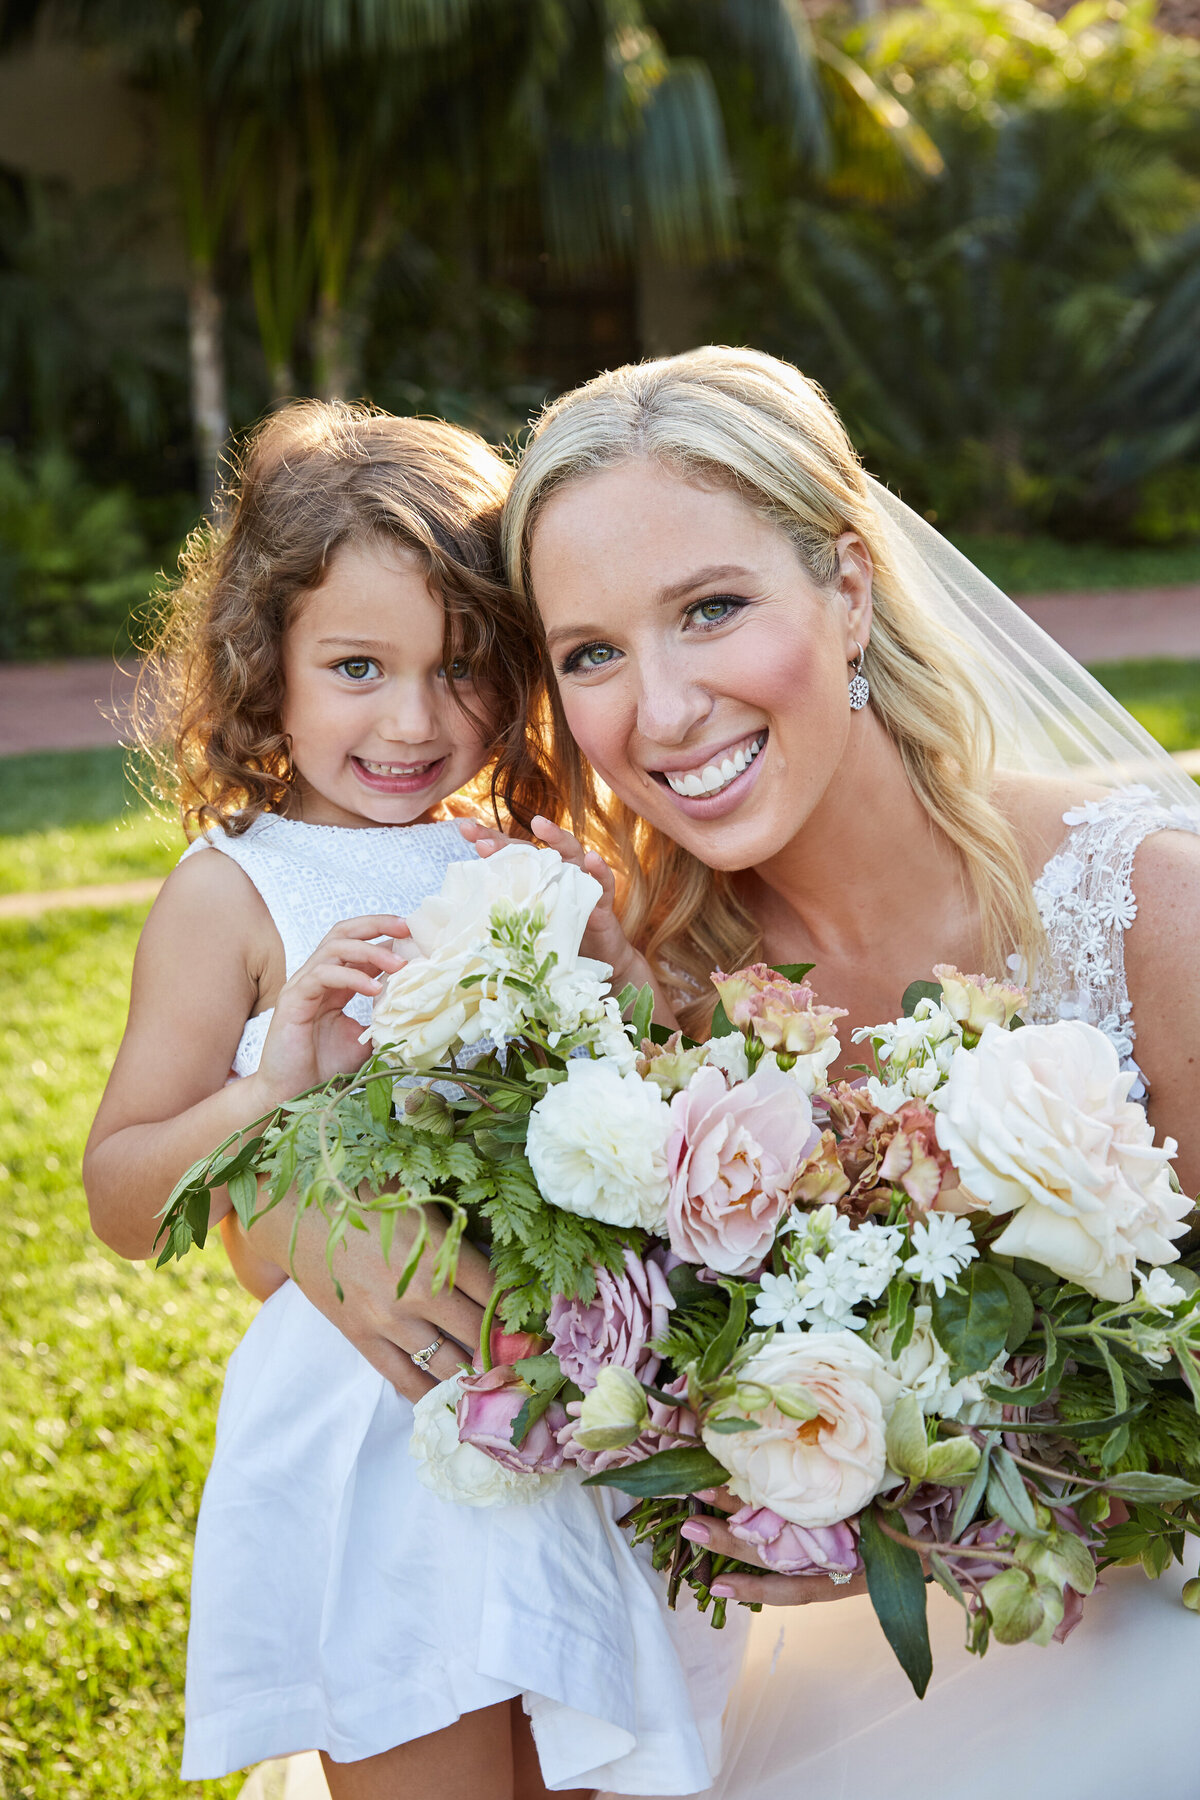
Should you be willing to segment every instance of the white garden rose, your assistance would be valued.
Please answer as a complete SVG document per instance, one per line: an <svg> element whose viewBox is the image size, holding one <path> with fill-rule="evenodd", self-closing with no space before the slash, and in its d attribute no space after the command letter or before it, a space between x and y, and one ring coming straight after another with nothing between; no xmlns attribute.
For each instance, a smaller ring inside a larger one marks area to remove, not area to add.
<svg viewBox="0 0 1200 1800"><path fill-rule="evenodd" d="M623 1227L635 1226L662 1234L668 1193L667 1141L671 1126L671 1109L656 1086L633 1073L622 1074L613 1061L576 1058L569 1061L565 1080L551 1087L531 1110L525 1151L544 1199L561 1209Z"/></svg>
<svg viewBox="0 0 1200 1800"><path fill-rule="evenodd" d="M1144 1113L1128 1096L1135 1077L1121 1071L1115 1048L1101 1031L1076 1019L1010 1032L988 1024L976 1049L956 1052L946 1086L930 1101L938 1113L937 1138L961 1177L962 1191L995 1215L1013 1217L992 1247L998 1254L1035 1260L1100 1299L1121 1301L1132 1298L1135 1263L1164 1264L1179 1257L1171 1240L1183 1235L1191 1201L1172 1189L1168 1164L1176 1149L1173 1140L1158 1148Z"/></svg>
<svg viewBox="0 0 1200 1800"><path fill-rule="evenodd" d="M885 1438L887 1419L902 1389L876 1351L851 1331L819 1333L779 1333L739 1370L739 1383L800 1390L817 1408L816 1416L805 1420L792 1418L772 1403L754 1414L758 1430L732 1433L701 1432L707 1447L729 1472L728 1488L746 1504L770 1509L787 1521L810 1528L829 1526L853 1517L889 1483Z"/></svg>
<svg viewBox="0 0 1200 1800"><path fill-rule="evenodd" d="M475 1507L532 1503L541 1499L564 1478L564 1470L517 1473L471 1444L459 1441L456 1412L464 1376L457 1374L423 1395L414 1405L409 1451L418 1464L418 1481L441 1499Z"/></svg>
<svg viewBox="0 0 1200 1800"><path fill-rule="evenodd" d="M609 966L578 955L583 933L602 888L596 880L552 851L511 844L487 859L457 861L448 867L439 893L428 897L407 919L411 938L398 940L396 949L409 960L388 981L374 1008L370 1037L376 1050L393 1045L406 1066L415 1070L431 1068L464 1044L489 1036L501 1042L516 1032L525 1016L526 995L504 984L506 953L493 939L493 922L537 911L542 922L536 936L535 961L556 957L544 984L545 1009L555 1013L559 1032L576 1030L585 1018L602 1016Z"/></svg>

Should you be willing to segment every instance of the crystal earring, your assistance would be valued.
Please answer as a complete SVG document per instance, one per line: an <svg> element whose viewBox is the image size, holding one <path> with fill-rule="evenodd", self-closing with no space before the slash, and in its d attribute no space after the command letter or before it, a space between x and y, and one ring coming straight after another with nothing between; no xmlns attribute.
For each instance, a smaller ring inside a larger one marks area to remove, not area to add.
<svg viewBox="0 0 1200 1800"><path fill-rule="evenodd" d="M858 711L866 706L870 697L870 690L868 680L862 672L864 655L861 645L855 642L857 656L848 690L850 710Z"/></svg>

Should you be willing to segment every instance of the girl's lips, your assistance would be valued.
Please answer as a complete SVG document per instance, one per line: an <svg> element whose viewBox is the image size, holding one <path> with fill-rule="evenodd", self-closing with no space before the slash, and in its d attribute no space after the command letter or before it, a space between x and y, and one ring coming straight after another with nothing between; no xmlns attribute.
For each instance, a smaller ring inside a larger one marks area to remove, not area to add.
<svg viewBox="0 0 1200 1800"><path fill-rule="evenodd" d="M666 797L689 817L703 821L718 819L737 807L750 791L767 756L770 747L769 730L764 732L762 747L745 769L716 794L696 796L684 796L677 793L662 775L654 774L654 780Z"/></svg>
<svg viewBox="0 0 1200 1800"><path fill-rule="evenodd" d="M404 795L419 793L436 784L443 772L448 758L444 756L428 763L409 774L381 774L368 769L361 759L352 755L350 760L358 781L375 794Z"/></svg>

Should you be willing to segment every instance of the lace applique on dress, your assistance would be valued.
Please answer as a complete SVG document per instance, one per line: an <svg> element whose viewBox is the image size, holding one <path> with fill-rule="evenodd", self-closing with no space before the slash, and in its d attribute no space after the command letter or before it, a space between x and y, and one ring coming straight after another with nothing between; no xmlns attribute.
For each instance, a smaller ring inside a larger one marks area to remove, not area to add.
<svg viewBox="0 0 1200 1800"><path fill-rule="evenodd" d="M1137 850L1148 835L1158 830L1184 830L1200 836L1200 793L1197 810L1164 806L1147 786L1130 786L1070 809L1062 815L1069 832L1060 849L1049 859L1033 889L1048 941L1048 954L1033 984L1029 1016L1039 1023L1059 1018L1080 1018L1104 1031L1116 1047L1123 1066L1139 1076L1130 1097L1143 1098L1146 1088L1133 1056L1135 1031L1125 972L1124 935L1138 914L1131 876Z"/></svg>

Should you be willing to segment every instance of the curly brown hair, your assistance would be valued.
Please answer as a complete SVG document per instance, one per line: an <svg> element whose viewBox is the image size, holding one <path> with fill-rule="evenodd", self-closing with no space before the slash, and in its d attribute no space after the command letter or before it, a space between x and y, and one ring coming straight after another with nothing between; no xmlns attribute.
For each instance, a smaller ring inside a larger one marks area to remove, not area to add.
<svg viewBox="0 0 1200 1800"><path fill-rule="evenodd" d="M237 836L262 812L287 812L294 790L289 741L282 728L282 640L299 602L320 584L339 545L385 538L418 555L445 613L445 660L463 659L490 690L488 765L467 792L473 802L489 801L497 823L527 832L534 813L556 813L554 784L526 734L526 718L540 672L540 651L505 584L499 538L500 515L512 469L475 434L439 420L395 417L364 405L303 401L281 408L252 434L237 459L216 522L196 529L180 556L180 578L165 595L162 616L139 675L132 720L137 741L152 761L154 797L178 814L189 837L214 826Z"/></svg>

